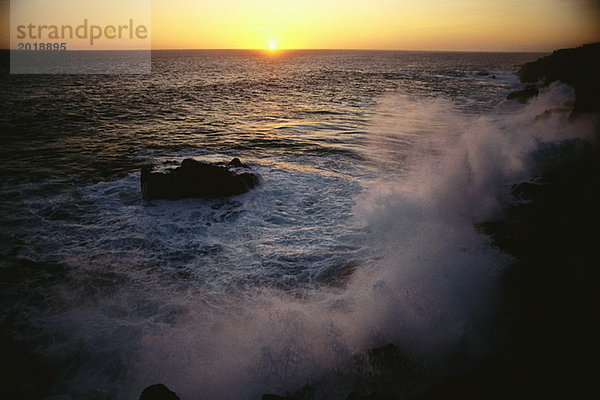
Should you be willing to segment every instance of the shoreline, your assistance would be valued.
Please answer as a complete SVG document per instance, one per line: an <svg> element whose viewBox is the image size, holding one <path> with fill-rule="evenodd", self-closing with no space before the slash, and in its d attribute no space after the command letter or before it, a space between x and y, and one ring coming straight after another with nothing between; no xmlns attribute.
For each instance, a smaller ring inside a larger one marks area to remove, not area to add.
<svg viewBox="0 0 600 400"><path fill-rule="evenodd" d="M577 138L549 144L533 155L532 159L562 161L558 164L537 161L539 174L529 182L512 185L512 199L526 202L505 205L502 218L478 223L476 229L492 238L494 246L515 257L515 261L501 274L501 306L493 312L495 344L474 366L461 366L462 372L442 376L407 397L417 400L440 400L450 398L473 399L542 398L574 398L593 392L593 358L590 351L595 341L590 322L598 297L595 293L598 282L594 264L596 229L600 221L598 210L599 198L595 188L600 187L600 161L597 145ZM389 387L410 386L420 381L416 374L418 366L408 367L411 363L393 343L366 351L367 360L372 352L386 352L383 363L376 361L379 376L387 376ZM569 71L560 65L564 54L574 55L582 63L577 49L566 49L522 66L518 73L523 83L531 83L531 65L535 66L536 76L544 83L538 84L540 89L561 78L569 80L561 75L550 75L537 66L541 63L554 70ZM597 84L597 76L588 76L592 83L581 77L573 84L578 100L570 118L600 117L596 95L590 103L587 90ZM346 400L384 400L399 399L393 391L374 391L365 383L361 391L348 388ZM310 400L315 384L309 384L296 392L283 395L265 394L261 400ZM600 44L591 45L595 53L588 53L584 56L600 58ZM597 138L600 131L597 119L595 133ZM539 94L537 87L535 93L524 101ZM583 47L586 53L591 47Z"/></svg>

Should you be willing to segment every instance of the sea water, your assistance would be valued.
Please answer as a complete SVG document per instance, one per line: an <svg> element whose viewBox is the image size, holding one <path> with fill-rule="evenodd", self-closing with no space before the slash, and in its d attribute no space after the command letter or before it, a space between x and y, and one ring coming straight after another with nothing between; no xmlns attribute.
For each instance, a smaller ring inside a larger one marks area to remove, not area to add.
<svg viewBox="0 0 600 400"><path fill-rule="evenodd" d="M1 182L0 191L0 327L15 386L32 385L83 399L136 398L147 385L162 382L184 399L257 399L266 393L285 394L319 381L314 398L345 398L353 383L351 360L374 347L394 342L424 375L436 373L458 348L474 360L486 351L499 273L512 260L475 229L475 224L493 217L510 198L510 184L531 178L525 157L540 141L580 135L585 131L567 123L573 93L568 87L554 84L528 106L504 100L507 94L522 87L514 73L520 64L536 59L539 54L366 51L153 51L151 75L11 75L4 71L0 77ZM237 156L263 176L260 187L229 199L141 200L140 167L146 164L169 165L189 157L206 161L227 161ZM548 119L534 118L548 109L555 110Z"/></svg>

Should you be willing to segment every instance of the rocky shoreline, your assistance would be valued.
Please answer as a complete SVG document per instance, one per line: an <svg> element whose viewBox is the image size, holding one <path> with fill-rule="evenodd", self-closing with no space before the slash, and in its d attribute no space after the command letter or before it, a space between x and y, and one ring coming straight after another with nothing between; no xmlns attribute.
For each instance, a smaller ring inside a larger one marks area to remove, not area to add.
<svg viewBox="0 0 600 400"><path fill-rule="evenodd" d="M597 144L575 139L544 146L531 156L540 174L531 181L512 185L512 196L516 203L506 206L502 219L477 223L477 229L491 237L496 246L515 257L516 261L505 272L502 279L503 304L497 314L494 330L497 338L495 347L473 367L439 379L419 394L407 394L407 399L432 400L454 398L469 399L548 398L582 398L595 387L592 367L594 360L590 350L596 346L591 322L597 302L598 275L595 261L597 236L600 177L600 160ZM509 94L508 98L525 103L553 82L560 81L575 87L576 101L571 116L577 118L585 114L598 117L600 112L599 78L600 42L575 49L557 50L553 54L522 66L517 73L523 83L532 83L519 92ZM380 373L393 380L387 382L390 389L413 383L419 378L405 370L400 374L396 366L401 362L410 365L410 361L400 355L400 349L390 350L394 344L383 346L398 357L384 357L377 367ZM398 399L397 390L377 391L365 384L357 393L356 387L348 388L346 400L367 399L371 400ZM306 386L297 392L284 395L265 394L262 400L307 400L313 398ZM599 130L596 124L596 138Z"/></svg>
<svg viewBox="0 0 600 400"><path fill-rule="evenodd" d="M579 139L543 144L530 156L538 173L531 181L514 184L511 191L514 203L506 206L502 217L492 221L481 222L476 228L491 236L494 244L517 259L504 273L502 279L503 304L496 320L497 344L477 366L466 373L444 378L418 399L427 400L454 398L471 399L544 398L583 398L595 388L593 373L594 359L590 352L596 341L591 322L596 312L598 279L596 250L600 178L600 160L597 144ZM557 80L570 85L575 89L576 100L571 115L572 119L588 116L596 119L595 136L599 136L600 98L599 82L600 42L573 49L557 50L551 55L523 65L517 73L523 83L537 83L507 97L523 103L538 94L540 89Z"/></svg>
<svg viewBox="0 0 600 400"><path fill-rule="evenodd" d="M547 86L553 82L559 81L574 87L576 98L573 108L573 116L582 113L600 113L600 43L593 43L576 48L556 50L549 56L525 64L516 72L522 83L528 83L526 88L508 95L508 99L516 99L523 103L539 94L539 89Z"/></svg>

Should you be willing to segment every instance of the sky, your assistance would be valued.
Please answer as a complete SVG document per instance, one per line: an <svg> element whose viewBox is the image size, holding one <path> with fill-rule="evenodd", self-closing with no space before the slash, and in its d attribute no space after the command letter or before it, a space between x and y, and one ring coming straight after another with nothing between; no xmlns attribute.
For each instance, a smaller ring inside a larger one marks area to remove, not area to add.
<svg viewBox="0 0 600 400"><path fill-rule="evenodd" d="M546 51L600 41L600 0L309 0L146 0L151 6L151 44L153 49L262 49L273 47L280 49L373 49L475 51ZM0 0L0 13L1 19L0 48L8 48L11 36L8 0ZM61 16L52 15L52 7L35 6L32 13L33 22L44 24ZM136 16L125 6L119 16L112 14L116 23ZM20 1L32 1L47 5L53 0L11 0L15 4ZM88 0L85 5L102 4L99 0ZM121 0L126 3L134 0Z"/></svg>

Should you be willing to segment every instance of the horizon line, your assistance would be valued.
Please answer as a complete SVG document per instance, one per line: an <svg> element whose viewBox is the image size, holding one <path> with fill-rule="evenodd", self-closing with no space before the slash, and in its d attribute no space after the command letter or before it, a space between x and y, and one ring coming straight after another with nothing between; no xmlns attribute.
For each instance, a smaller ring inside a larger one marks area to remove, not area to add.
<svg viewBox="0 0 600 400"><path fill-rule="evenodd" d="M579 47L586 44L582 44L574 47L559 47L552 50L450 50L428 49L387 49L365 48L280 48L276 49L260 48L163 48L141 49L75 49L50 51L38 50L23 50L7 48L0 48L0 51L38 52L40 52L82 51L261 51L271 53L290 51L369 51L392 52L426 52L480 53L545 53L552 52L556 50Z"/></svg>

